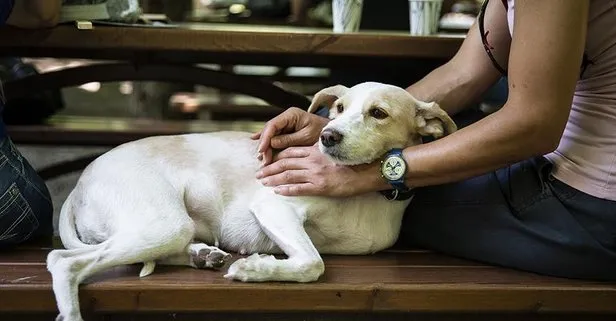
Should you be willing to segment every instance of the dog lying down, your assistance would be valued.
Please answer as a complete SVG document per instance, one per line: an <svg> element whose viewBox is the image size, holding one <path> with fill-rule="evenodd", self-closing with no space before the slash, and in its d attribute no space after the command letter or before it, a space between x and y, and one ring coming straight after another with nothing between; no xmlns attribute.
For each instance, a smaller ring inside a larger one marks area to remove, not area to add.
<svg viewBox="0 0 616 321"><path fill-rule="evenodd" d="M224 274L225 278L247 282L281 281L298 282L314 282L325 272L321 254L357 255L370 254L384 249L396 243L403 214L410 200L392 201L377 193L345 198L307 197L287 197L275 194L271 188L263 186L255 177L260 164L256 150L258 142L250 138L250 133L236 132L211 133L150 137L121 145L102 155L86 168L62 207L59 226L60 236L65 248L51 251L47 259L47 266L52 275L54 292L59 310L58 320L71 321L81 320L78 297L78 285L86 278L98 272L120 265L144 263L139 277L145 277L154 271L155 265L181 265L196 268L222 268L231 256L226 251L250 255L234 262ZM331 106L331 120L324 130L337 135L335 142L319 143L319 149L335 163L352 165L377 161L390 149L419 144L423 135L430 135L438 138L457 129L455 124L437 104L418 101L402 88L368 81L350 88L339 85L326 88L316 94L309 109L310 113L323 104ZM278 259L269 254L284 254L288 259Z"/></svg>

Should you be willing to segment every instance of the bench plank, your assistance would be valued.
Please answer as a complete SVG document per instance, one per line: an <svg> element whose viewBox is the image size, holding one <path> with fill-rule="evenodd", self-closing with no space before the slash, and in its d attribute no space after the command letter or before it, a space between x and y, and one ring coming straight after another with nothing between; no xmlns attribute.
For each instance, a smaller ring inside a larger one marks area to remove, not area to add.
<svg viewBox="0 0 616 321"><path fill-rule="evenodd" d="M406 321L410 320L419 321L509 321L614 321L614 315L578 314L533 314L529 313L519 314L503 314L486 313L479 314L473 313L451 314L403 313L325 313L310 311L311 312L262 313L258 312L218 313L181 313L149 314L127 313L108 315L88 315L86 321L212 321L270 321L274 320L295 321ZM56 314L45 314L28 315L20 314L4 314L1 316L7 320L32 321L47 321L54 320Z"/></svg>
<svg viewBox="0 0 616 321"><path fill-rule="evenodd" d="M392 251L369 256L325 256L326 274L315 284L272 283L248 284L222 279L223 271L197 270L192 268L159 266L153 274L145 278L137 278L141 265L120 266L92 277L80 288L84 310L96 312L161 312L165 311L186 312L273 311L328 311L451 312L477 311L490 312L573 312L616 313L616 284L559 279L484 265L421 251ZM47 250L25 250L22 256L9 252L0 256L0 312L18 311L41 312L55 311L55 303L51 289L51 275L46 271L44 260Z"/></svg>
<svg viewBox="0 0 616 321"><path fill-rule="evenodd" d="M378 254L378 260L373 256L345 256L329 255L327 262L328 266L371 266L375 267L386 266L399 266L452 267L479 266L484 266L478 263L447 256L439 255L429 251L419 250L388 250ZM44 264L44 258L51 249L31 248L20 249L18 250L12 250L0 254L0 265L39 264Z"/></svg>
<svg viewBox="0 0 616 321"><path fill-rule="evenodd" d="M8 125L6 129L12 140L17 144L66 145L113 146L146 137L160 135L171 135L189 133L213 132L230 130L252 132L262 129L264 122L252 121L210 121L190 120L178 121L131 118L112 118L72 116L57 115L50 118L46 124L40 125Z"/></svg>

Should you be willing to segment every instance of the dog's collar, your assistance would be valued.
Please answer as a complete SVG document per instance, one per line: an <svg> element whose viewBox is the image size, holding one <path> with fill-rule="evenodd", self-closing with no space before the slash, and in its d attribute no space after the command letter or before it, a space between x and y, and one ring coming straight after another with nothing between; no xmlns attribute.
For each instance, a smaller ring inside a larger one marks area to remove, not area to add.
<svg viewBox="0 0 616 321"><path fill-rule="evenodd" d="M393 189L380 191L380 193L388 200L394 201L393 200L399 201L412 199L415 194L415 193L414 189L410 188L412 189L401 190L397 189Z"/></svg>

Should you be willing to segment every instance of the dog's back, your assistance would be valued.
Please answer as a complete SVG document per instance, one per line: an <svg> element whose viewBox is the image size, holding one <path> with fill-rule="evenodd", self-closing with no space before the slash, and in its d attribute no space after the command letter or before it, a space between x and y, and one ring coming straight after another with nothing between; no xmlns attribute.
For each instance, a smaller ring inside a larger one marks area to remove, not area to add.
<svg viewBox="0 0 616 321"><path fill-rule="evenodd" d="M85 169L63 206L61 217L74 216L75 226L60 225L60 236L67 247L74 247L74 242L62 230L76 228L82 241L89 243L101 243L120 229L156 219L156 212L143 209L161 206L158 201L170 202L182 207L195 222L197 238L212 242L216 241L220 234L220 222L223 214L235 211L246 211L249 198L260 185L254 175L259 164L256 156L256 142L251 140L248 133L238 132L219 132L213 133L150 137L121 145L98 158ZM241 194L244 199L243 207L236 204L242 199ZM143 218L139 213L152 216ZM238 217L239 213L230 213Z"/></svg>
<svg viewBox="0 0 616 321"><path fill-rule="evenodd" d="M78 285L88 276L117 265L144 263L140 276L148 276L157 264L189 266L196 268L221 268L229 255L224 250L259 254L235 260L223 277L247 282L278 281L312 282L317 280L324 272L325 266L320 254L365 254L381 250L395 243L405 208L409 201L389 201L377 193L341 198L313 197L285 197L274 193L272 188L264 186L254 177L260 165L257 156L257 141L250 139L250 133L218 132L218 133L152 137L122 145L100 157L86 169L61 211L61 238L74 249L50 251L47 265L53 277L53 287L61 318L68 321L81 320L77 295ZM437 104L418 101L402 88L376 83L366 83L349 88L339 85L323 89L314 96L309 112L327 101L336 113L323 130L318 149L336 165L353 165L376 162L391 149L421 143L420 135L431 135L437 138L455 129L455 124ZM283 252L288 258L280 259L264 253Z"/></svg>
<svg viewBox="0 0 616 321"><path fill-rule="evenodd" d="M241 132L217 132L213 133L151 137L122 145L100 157L85 170L76 187L63 207L74 211L76 227L83 241L94 243L102 242L113 234L116 230L150 221L153 217L139 217L139 213L155 216L155 214L136 210L127 215L125 206L147 208L160 199L182 206L195 224L195 238L210 244L220 244L223 249L245 253L259 252L276 253L281 252L262 231L249 210L251 202L290 202L306 211L306 229L316 246L325 253L357 254L373 252L387 246L396 239L402 209L406 202L389 202L377 194L364 195L343 200L315 197L297 197L289 198L272 194L270 188L262 186L254 176L259 166L256 149L257 142L250 139L250 134ZM96 191L106 191L104 195L99 195ZM116 204L123 204L123 208L116 208Z"/></svg>

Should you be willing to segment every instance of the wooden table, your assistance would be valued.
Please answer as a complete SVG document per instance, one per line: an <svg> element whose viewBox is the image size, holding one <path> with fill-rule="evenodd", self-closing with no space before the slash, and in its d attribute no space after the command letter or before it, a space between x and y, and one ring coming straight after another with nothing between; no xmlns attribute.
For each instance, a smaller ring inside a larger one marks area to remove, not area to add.
<svg viewBox="0 0 616 321"><path fill-rule="evenodd" d="M208 24L183 24L173 28L98 26L91 30L79 30L69 24L46 30L23 30L7 27L0 28L0 39L11 39L0 43L0 55L102 59L156 62L188 62L242 64L257 64L323 66L341 63L345 64L374 59L399 61L418 58L437 59L447 59L453 56L462 43L464 36L456 35L445 35L422 37L411 36L406 33L363 32L352 34L334 34L329 29L265 26Z"/></svg>
<svg viewBox="0 0 616 321"><path fill-rule="evenodd" d="M4 88L8 99L23 97L37 91L69 87L91 82L130 81L154 81L200 85L259 98L268 104L283 109L293 105L306 109L311 101L304 95L282 88L276 83L277 79L266 79L242 76L226 71L206 69L194 65L205 63L223 65L270 65L282 67L298 66L326 67L331 69L362 70L373 69L377 75L399 73L410 82L453 56L462 43L464 36L456 35L443 35L424 37L415 37L403 32L363 32L351 34L334 34L328 29L218 24L197 24L193 23L169 27L138 27L96 26L91 30L79 30L71 24L43 30L28 30L5 27L0 28L0 56L74 58L102 60L102 64L82 66L50 72L5 83ZM10 127L9 131L17 143L22 143L22 137L33 137L32 131L22 131L23 127ZM63 137L73 135L69 129ZM29 138L26 143L36 143ZM373 80L371 76L361 77Z"/></svg>
<svg viewBox="0 0 616 321"><path fill-rule="evenodd" d="M79 58L124 62L117 64L84 66L52 72L42 76L28 77L5 84L8 99L28 95L34 90L46 90L78 85L94 81L119 81L124 80L172 82L206 86L257 97L274 106L285 108L289 106L308 107L309 101L306 97L282 89L271 81L256 80L238 76L228 72L211 70L195 67L196 63L263 65L284 66L302 66L361 69L375 68L379 70L404 73L405 67L415 68L419 65L420 73L425 73L432 69L434 59L441 62L453 56L463 41L464 36L442 36L416 37L403 33L364 32L350 34L335 34L327 29L293 28L289 27L209 24L184 24L171 27L136 27L96 26L91 30L79 30L70 24L44 30L26 30L7 27L0 28L0 39L11 39L0 43L0 56Z"/></svg>

